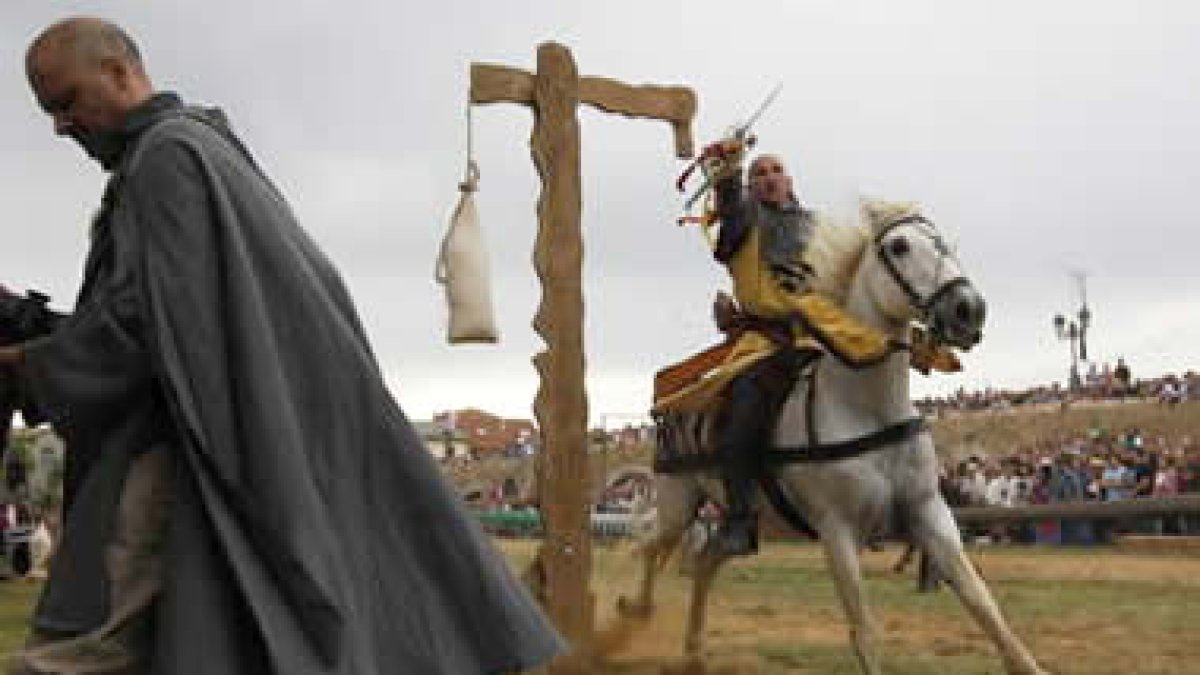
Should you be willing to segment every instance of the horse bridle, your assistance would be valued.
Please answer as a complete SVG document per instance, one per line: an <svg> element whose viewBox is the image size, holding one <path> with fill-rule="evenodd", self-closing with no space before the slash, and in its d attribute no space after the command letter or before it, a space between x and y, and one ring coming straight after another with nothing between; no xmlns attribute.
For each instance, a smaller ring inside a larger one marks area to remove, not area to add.
<svg viewBox="0 0 1200 675"><path fill-rule="evenodd" d="M932 222L920 214L912 214L893 221L884 226L876 236L874 243L877 255L894 282L904 293L918 312L918 318L923 323L927 323L929 315L940 299L960 286L970 285L969 280L960 274L945 281L936 287L928 297L924 297L898 269L890 251L886 250L884 243L886 236L900 226L912 224L921 224L928 227L921 229L933 242L940 255L938 261L938 269L934 276L935 282L941 273L943 261L953 257L948 246L943 241Z"/></svg>

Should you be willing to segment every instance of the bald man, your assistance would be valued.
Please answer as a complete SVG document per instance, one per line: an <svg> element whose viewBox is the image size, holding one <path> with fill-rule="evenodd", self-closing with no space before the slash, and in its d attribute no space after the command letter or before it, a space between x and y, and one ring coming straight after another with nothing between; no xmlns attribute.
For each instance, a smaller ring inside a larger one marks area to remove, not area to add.
<svg viewBox="0 0 1200 675"><path fill-rule="evenodd" d="M777 349L730 380L723 417L716 436L716 453L721 463L727 504L726 516L709 546L720 555L746 555L758 550L754 479L760 471L760 451L769 444L771 427L798 374L814 354L811 349L795 350L794 341L813 333L830 353L856 363L873 363L890 353L891 345L882 333L854 319L836 304L810 291L804 255L816 223L816 215L797 201L792 176L779 156L768 154L757 156L747 169L747 186L743 189L740 150L725 158L714 181L717 214L721 227L714 250L715 258L728 268L738 306L748 316L777 324L771 335ZM727 154L720 143L705 155ZM757 339L750 330L740 338L748 344ZM747 352L737 345L732 352L738 360Z"/></svg>
<svg viewBox="0 0 1200 675"><path fill-rule="evenodd" d="M57 133L73 139L111 175L93 229L76 308L45 337L0 350L0 363L13 366L68 447L63 536L33 620L33 638L12 660L12 673L165 673L175 675L354 675L403 672L456 675L527 670L562 652L564 644L459 500L384 384L349 294L333 266L295 220L292 211L218 111L185 105L176 94L156 92L134 41L116 25L90 17L54 23L32 42L26 61L29 83Z"/></svg>

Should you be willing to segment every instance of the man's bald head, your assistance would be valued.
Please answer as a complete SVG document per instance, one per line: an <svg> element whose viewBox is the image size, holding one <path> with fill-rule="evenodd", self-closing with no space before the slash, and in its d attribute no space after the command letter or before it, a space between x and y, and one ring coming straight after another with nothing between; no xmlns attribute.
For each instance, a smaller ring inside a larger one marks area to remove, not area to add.
<svg viewBox="0 0 1200 675"><path fill-rule="evenodd" d="M99 18L89 17L75 17L59 21L44 30L31 44L27 52L26 65L32 75L40 57L50 54L75 60L81 65L97 66L107 60L119 60L144 73L140 50L130 36L116 24Z"/></svg>
<svg viewBox="0 0 1200 675"><path fill-rule="evenodd" d="M46 29L31 43L26 55L26 68L30 84L43 110L53 118L56 133L73 137L95 156L95 138L116 130L131 111L141 105L153 95L153 87L146 73L136 44L121 28L106 20L89 17L74 17L57 22Z"/></svg>

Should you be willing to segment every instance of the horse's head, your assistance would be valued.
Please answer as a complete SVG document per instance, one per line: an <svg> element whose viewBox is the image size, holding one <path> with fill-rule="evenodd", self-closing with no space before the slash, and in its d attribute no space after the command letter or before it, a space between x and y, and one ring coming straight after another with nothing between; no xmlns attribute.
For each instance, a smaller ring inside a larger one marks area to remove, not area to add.
<svg viewBox="0 0 1200 675"><path fill-rule="evenodd" d="M966 350L980 342L986 311L985 300L963 273L959 262L934 225L912 204L873 202L864 205L863 210L869 225L872 239L864 256L862 274L873 262L883 273L872 275L868 291L879 311L897 321L915 320L926 325L934 338L943 343Z"/></svg>

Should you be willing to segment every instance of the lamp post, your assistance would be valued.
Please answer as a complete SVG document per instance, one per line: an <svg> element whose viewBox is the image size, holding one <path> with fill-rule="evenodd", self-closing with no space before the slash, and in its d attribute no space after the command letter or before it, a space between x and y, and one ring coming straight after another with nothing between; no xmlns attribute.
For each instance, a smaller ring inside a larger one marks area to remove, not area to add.
<svg viewBox="0 0 1200 675"><path fill-rule="evenodd" d="M1069 374L1069 387L1072 392L1078 392L1082 387L1082 381L1079 372L1079 361L1087 361L1087 333L1090 326L1092 314L1087 304L1085 280L1085 273L1075 273L1080 288L1081 304L1074 317L1069 319L1062 314L1056 314L1053 318L1053 324L1056 336L1059 340L1067 340L1070 344L1071 363Z"/></svg>
<svg viewBox="0 0 1200 675"><path fill-rule="evenodd" d="M1056 335L1061 340L1068 340L1070 344L1070 352L1071 360L1069 374L1069 389L1073 392L1079 391L1081 384L1078 368L1078 355L1076 345L1081 335L1080 326L1074 321L1068 321L1064 315L1058 314L1053 317L1053 323Z"/></svg>

